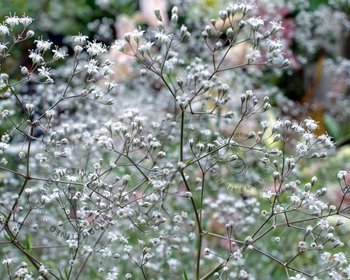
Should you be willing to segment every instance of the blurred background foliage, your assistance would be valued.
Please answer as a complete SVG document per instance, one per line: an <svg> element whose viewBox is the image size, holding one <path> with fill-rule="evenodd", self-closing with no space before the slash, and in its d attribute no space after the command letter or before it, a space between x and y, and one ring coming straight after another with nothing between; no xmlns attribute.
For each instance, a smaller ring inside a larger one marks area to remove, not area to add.
<svg viewBox="0 0 350 280"><path fill-rule="evenodd" d="M156 5L164 2L169 14L171 6L178 5L186 19L180 17L180 22L184 22L191 27L205 26L204 18L214 17L218 9L231 2L224 0L215 1L211 0L173 0L161 1L151 0L147 1L123 0L39 0L35 1L19 0L0 0L1 4L0 15L0 23L10 14L26 14L36 20L32 27L36 33L45 40L49 40L58 46L64 45L66 36L81 33L109 45L117 38L122 35L117 26L119 20L123 26L125 17L134 22L134 27L147 25L149 23L143 16L142 5ZM325 73L329 71L324 64L327 59L335 60L341 57L348 58L350 42L348 33L338 34L340 30L330 31L324 39L332 45L329 49L317 41L313 46L314 50L308 54L306 47L295 36L301 31L297 29L300 15L306 13L310 18L310 26L305 26L311 36L321 36L316 32L317 25L320 18L327 24L328 20L322 13L326 10L343 12L349 19L350 9L350 4L348 0L258 0L262 10L266 7L262 14L271 13L277 13L288 25L284 31L287 37L291 37L287 46L299 65L276 76L274 72L266 71L260 83L268 83L278 88L288 99L302 104L324 98L321 91L328 90L323 88L322 81L328 82ZM347 124L349 120L350 112L345 106L340 110L343 118L339 118L339 112L330 112L325 104L322 104L310 115L320 123L320 134L327 130L341 146L350 142L350 130ZM27 65L27 50L31 48L29 41L17 48L7 63L7 73L12 74L21 65ZM348 86L343 93L345 100L349 97ZM274 5L270 12L268 5ZM276 101L275 106L281 106Z"/></svg>
<svg viewBox="0 0 350 280"><path fill-rule="evenodd" d="M118 14L125 14L132 15L139 7L138 1L130 0L106 1L100 1L108 3L106 6L98 5L98 1L92 0L40 0L36 1L18 0L2 0L2 5L0 12L0 21L3 21L7 15L16 13L18 15L26 14L34 18L36 22L32 27L45 37L52 38L57 37L62 38L67 35L72 35L80 33L94 36L97 30L91 29L91 23L96 20L109 19L115 19Z"/></svg>

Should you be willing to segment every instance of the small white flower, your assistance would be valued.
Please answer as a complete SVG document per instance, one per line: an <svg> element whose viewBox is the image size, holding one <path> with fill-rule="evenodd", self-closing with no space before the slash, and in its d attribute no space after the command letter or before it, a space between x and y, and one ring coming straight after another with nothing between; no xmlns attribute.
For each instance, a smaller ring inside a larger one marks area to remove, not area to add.
<svg viewBox="0 0 350 280"><path fill-rule="evenodd" d="M337 175L338 179L341 180L345 179L346 174L347 176L347 171L342 170L338 172Z"/></svg>
<svg viewBox="0 0 350 280"><path fill-rule="evenodd" d="M268 52L267 58L268 64L270 64L276 66L280 66L284 64L285 62L287 63L284 58L283 54L281 50L275 50L269 53Z"/></svg>
<svg viewBox="0 0 350 280"><path fill-rule="evenodd" d="M105 85L107 86L108 90L112 90L112 89L120 87L119 86L119 84L114 82L106 82Z"/></svg>
<svg viewBox="0 0 350 280"><path fill-rule="evenodd" d="M122 178L123 183L126 184L131 180L131 176L129 175L124 175Z"/></svg>
<svg viewBox="0 0 350 280"><path fill-rule="evenodd" d="M343 218L339 218L336 224L336 226L340 226L344 224L345 224L345 222Z"/></svg>
<svg viewBox="0 0 350 280"><path fill-rule="evenodd" d="M1 113L1 117L3 118L7 118L10 114L11 113L7 110L3 110Z"/></svg>
<svg viewBox="0 0 350 280"><path fill-rule="evenodd" d="M28 195L30 195L33 191L34 190L30 188L26 188L28 189L25 189L25 193Z"/></svg>
<svg viewBox="0 0 350 280"><path fill-rule="evenodd" d="M169 42L170 38L169 35L168 35L163 32L155 32L155 37L158 41L160 45L162 45Z"/></svg>
<svg viewBox="0 0 350 280"><path fill-rule="evenodd" d="M74 36L72 37L74 42L75 43L79 45L84 45L86 42L88 38L88 36L83 35L80 33L76 36Z"/></svg>
<svg viewBox="0 0 350 280"><path fill-rule="evenodd" d="M125 50L126 42L125 40L116 40L113 46L111 47L117 50L118 51L123 52Z"/></svg>
<svg viewBox="0 0 350 280"><path fill-rule="evenodd" d="M0 35L5 36L3 35L8 35L10 32L9 28L5 25L1 24L0 25Z"/></svg>
<svg viewBox="0 0 350 280"><path fill-rule="evenodd" d="M98 56L102 54L107 52L107 48L102 43L98 43L95 41L91 42L89 42L87 46L87 51L90 56Z"/></svg>
<svg viewBox="0 0 350 280"><path fill-rule="evenodd" d="M73 182L77 182L78 181L78 177L73 175L67 175L66 178L68 181Z"/></svg>
<svg viewBox="0 0 350 280"><path fill-rule="evenodd" d="M307 280L306 277L305 277L301 274L297 274L294 276L289 278L289 280Z"/></svg>
<svg viewBox="0 0 350 280"><path fill-rule="evenodd" d="M138 43L142 37L144 33L144 30L137 30L135 29L132 34L133 37L135 41L136 42Z"/></svg>
<svg viewBox="0 0 350 280"><path fill-rule="evenodd" d="M187 165L183 162L178 162L177 165L180 170L183 170L186 166Z"/></svg>
<svg viewBox="0 0 350 280"><path fill-rule="evenodd" d="M46 275L49 273L48 269L43 265L42 264L39 268L39 273L40 273L45 276Z"/></svg>
<svg viewBox="0 0 350 280"><path fill-rule="evenodd" d="M269 22L271 26L271 33L274 33L282 29L285 29L282 27L282 23L278 21L271 21Z"/></svg>
<svg viewBox="0 0 350 280"><path fill-rule="evenodd" d="M327 252L325 252L320 255L321 260L325 263L329 263L331 255L331 253Z"/></svg>
<svg viewBox="0 0 350 280"><path fill-rule="evenodd" d="M297 154L301 156L305 156L308 150L307 146L305 144L301 143L299 143L298 145L297 143L296 150Z"/></svg>
<svg viewBox="0 0 350 280"><path fill-rule="evenodd" d="M50 68L43 66L39 69L38 70L39 74L37 75L41 78L46 78L50 77Z"/></svg>
<svg viewBox="0 0 350 280"><path fill-rule="evenodd" d="M313 137L314 136L310 133L305 133L302 135L303 139L305 139L306 142L309 142Z"/></svg>
<svg viewBox="0 0 350 280"><path fill-rule="evenodd" d="M7 265L12 265L10 264L14 263L15 259L13 258L7 258L2 260L2 264Z"/></svg>
<svg viewBox="0 0 350 280"><path fill-rule="evenodd" d="M300 198L298 196L294 195L292 195L290 199L293 205L294 204L299 204L300 202Z"/></svg>
<svg viewBox="0 0 350 280"><path fill-rule="evenodd" d="M39 64L44 61L44 60L40 53L36 52L37 51L30 50L29 58L32 59L33 64Z"/></svg>
<svg viewBox="0 0 350 280"><path fill-rule="evenodd" d="M344 278L342 275L337 272L338 271L332 270L334 271L330 271L328 274L330 278L328 279L335 280L340 280L347 279L349 278Z"/></svg>
<svg viewBox="0 0 350 280"><path fill-rule="evenodd" d="M21 267L16 271L15 276L21 279L29 280L33 279L29 273L28 268L29 267Z"/></svg>
<svg viewBox="0 0 350 280"><path fill-rule="evenodd" d="M247 59L249 63L252 62L259 60L261 57L261 55L260 51L255 49L251 49L247 55L246 56Z"/></svg>
<svg viewBox="0 0 350 280"><path fill-rule="evenodd" d="M244 270L240 270L239 275L239 279L248 279L249 278L249 274Z"/></svg>
<svg viewBox="0 0 350 280"><path fill-rule="evenodd" d="M269 200L276 195L274 194L276 193L269 191L265 192L262 193L263 198L265 198Z"/></svg>
<svg viewBox="0 0 350 280"><path fill-rule="evenodd" d="M6 45L8 43L0 43L0 54L5 52L7 48Z"/></svg>
<svg viewBox="0 0 350 280"><path fill-rule="evenodd" d="M54 61L61 60L59 59L64 60L67 55L68 57L67 51L63 48L56 48L56 49L51 51L54 53L53 58Z"/></svg>
<svg viewBox="0 0 350 280"><path fill-rule="evenodd" d="M69 239L65 241L68 243L68 247L72 249L74 249L78 248L78 241L74 239Z"/></svg>
<svg viewBox="0 0 350 280"><path fill-rule="evenodd" d="M239 3L232 4L228 7L235 13L238 12L245 13L245 14L252 10L254 8L254 4L253 3L249 3L237 2Z"/></svg>
<svg viewBox="0 0 350 280"><path fill-rule="evenodd" d="M151 49L153 44L155 43L148 42L145 44L140 46L139 49L138 49L141 54L147 53L150 52Z"/></svg>
<svg viewBox="0 0 350 280"><path fill-rule="evenodd" d="M33 21L33 18L23 15L20 19L19 17L19 21L24 27L28 27Z"/></svg>
<svg viewBox="0 0 350 280"><path fill-rule="evenodd" d="M278 40L269 40L268 43L267 42L269 52L275 51L277 50L281 50L283 46L283 45L282 41Z"/></svg>
<svg viewBox="0 0 350 280"><path fill-rule="evenodd" d="M26 74L27 76L29 72L27 68L28 67L23 66L20 68L22 75L26 76Z"/></svg>
<svg viewBox="0 0 350 280"><path fill-rule="evenodd" d="M317 224L317 226L321 228L323 230L327 230L329 226L329 223L324 219L320 220Z"/></svg>
<svg viewBox="0 0 350 280"><path fill-rule="evenodd" d="M313 131L317 129L318 127L317 123L315 123L317 122L311 119L306 119L305 120L304 119L305 125L309 131Z"/></svg>
<svg viewBox="0 0 350 280"><path fill-rule="evenodd" d="M267 129L269 127L269 123L266 121L262 121L260 124L263 129Z"/></svg>
<svg viewBox="0 0 350 280"><path fill-rule="evenodd" d="M49 41L39 40L35 40L36 46L37 50L44 52L50 49L52 44L53 43Z"/></svg>
<svg viewBox="0 0 350 280"><path fill-rule="evenodd" d="M253 18L249 18L247 21L252 27L253 29L257 29L259 26L264 25L264 21L259 17L251 17Z"/></svg>
<svg viewBox="0 0 350 280"><path fill-rule="evenodd" d="M183 25L182 25L180 29L180 33L182 38L186 38L190 37L191 34L190 33L188 30L187 26Z"/></svg>
<svg viewBox="0 0 350 280"><path fill-rule="evenodd" d="M26 105L25 103L25 107L28 111L30 113L34 110L35 106L35 105L31 103L27 103Z"/></svg>
<svg viewBox="0 0 350 280"><path fill-rule="evenodd" d="M333 259L334 257L334 262L336 262L338 264L342 265L347 263L347 261L346 257L344 253L341 252L339 253L334 254Z"/></svg>
<svg viewBox="0 0 350 280"><path fill-rule="evenodd" d="M83 51L83 47L79 45L78 45L74 47L74 52L77 53L81 53Z"/></svg>
<svg viewBox="0 0 350 280"><path fill-rule="evenodd" d="M9 15L11 16L6 17L5 22L7 24L11 26L11 28L12 28L20 23L19 18L16 16L15 15L13 16Z"/></svg>
<svg viewBox="0 0 350 280"><path fill-rule="evenodd" d="M46 116L50 118L51 117L55 114L55 111L53 110L47 110L45 113Z"/></svg>
<svg viewBox="0 0 350 280"><path fill-rule="evenodd" d="M272 125L272 131L275 132L280 132L280 130L284 127L284 123L282 121L278 120Z"/></svg>
<svg viewBox="0 0 350 280"><path fill-rule="evenodd" d="M86 68L88 73L91 74L98 74L99 69L98 65L98 61L93 59L92 58L89 62L89 64L85 65L84 68Z"/></svg>

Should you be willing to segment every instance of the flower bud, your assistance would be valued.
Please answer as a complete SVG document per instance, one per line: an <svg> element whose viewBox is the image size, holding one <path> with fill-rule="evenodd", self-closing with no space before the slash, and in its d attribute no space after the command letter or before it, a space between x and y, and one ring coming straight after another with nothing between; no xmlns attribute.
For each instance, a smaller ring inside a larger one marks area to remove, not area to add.
<svg viewBox="0 0 350 280"><path fill-rule="evenodd" d="M193 196L191 192L187 192L184 194L184 198L185 197L189 199L191 199Z"/></svg>
<svg viewBox="0 0 350 280"><path fill-rule="evenodd" d="M305 184L304 189L306 192L310 191L311 187L311 185L312 184L309 183Z"/></svg>
<svg viewBox="0 0 350 280"><path fill-rule="evenodd" d="M219 12L219 16L224 22L226 20L228 16L227 11L222 10L220 11Z"/></svg>
<svg viewBox="0 0 350 280"><path fill-rule="evenodd" d="M173 14L177 14L178 13L178 9L177 6L174 6L171 11L172 16Z"/></svg>
<svg viewBox="0 0 350 280"><path fill-rule="evenodd" d="M28 32L27 30L26 37L24 38L28 39L34 36L35 34L35 32L31 30L29 30Z"/></svg>
<svg viewBox="0 0 350 280"><path fill-rule="evenodd" d="M178 18L177 14L173 14L171 17L171 22L174 24L176 24L178 20Z"/></svg>
<svg viewBox="0 0 350 280"><path fill-rule="evenodd" d="M163 21L162 20L161 14L159 9L155 9L154 12L154 13L156 17L159 21Z"/></svg>
<svg viewBox="0 0 350 280"><path fill-rule="evenodd" d="M232 39L234 36L234 32L232 28L228 28L226 32L227 37L230 39Z"/></svg>

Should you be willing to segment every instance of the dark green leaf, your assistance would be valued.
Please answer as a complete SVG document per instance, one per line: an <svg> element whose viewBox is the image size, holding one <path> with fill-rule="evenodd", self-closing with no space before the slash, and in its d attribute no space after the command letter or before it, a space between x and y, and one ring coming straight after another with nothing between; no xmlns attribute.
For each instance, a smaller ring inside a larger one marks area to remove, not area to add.
<svg viewBox="0 0 350 280"><path fill-rule="evenodd" d="M25 243L26 252L27 250L28 252L31 251L30 237L28 236L26 236Z"/></svg>
<svg viewBox="0 0 350 280"><path fill-rule="evenodd" d="M0 89L0 94L1 94L5 93L8 89L8 86L6 86Z"/></svg>
<svg viewBox="0 0 350 280"><path fill-rule="evenodd" d="M184 280L189 280L189 279L185 270L184 271Z"/></svg>

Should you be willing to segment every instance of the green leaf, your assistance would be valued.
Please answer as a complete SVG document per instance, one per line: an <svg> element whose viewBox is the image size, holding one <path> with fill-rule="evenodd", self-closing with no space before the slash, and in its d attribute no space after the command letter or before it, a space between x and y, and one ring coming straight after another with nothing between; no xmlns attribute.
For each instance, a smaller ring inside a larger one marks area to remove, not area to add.
<svg viewBox="0 0 350 280"><path fill-rule="evenodd" d="M342 136L342 132L340 126L336 120L332 117L328 115L325 114L324 116L324 120L326 125L327 130L329 131L330 135L332 135L335 139L336 140L340 139Z"/></svg>
<svg viewBox="0 0 350 280"><path fill-rule="evenodd" d="M184 271L184 280L189 280L189 279L185 270Z"/></svg>
<svg viewBox="0 0 350 280"><path fill-rule="evenodd" d="M25 244L26 251L30 252L31 250L30 238L29 235L27 237L26 235Z"/></svg>
<svg viewBox="0 0 350 280"><path fill-rule="evenodd" d="M3 216L3 220L7 220L8 217L4 212L0 211L0 212Z"/></svg>
<svg viewBox="0 0 350 280"><path fill-rule="evenodd" d="M1 94L5 93L8 89L10 87L6 86L4 88L3 86L0 90L0 94Z"/></svg>
<svg viewBox="0 0 350 280"><path fill-rule="evenodd" d="M66 269L65 268L62 272L62 270L58 268L57 270L59 275L59 278L63 280L67 280L68 279L67 277L68 273ZM64 271L64 276L63 274Z"/></svg>
<svg viewBox="0 0 350 280"><path fill-rule="evenodd" d="M320 5L324 4L328 4L328 0L310 0L309 5L311 9L312 10L316 10Z"/></svg>

